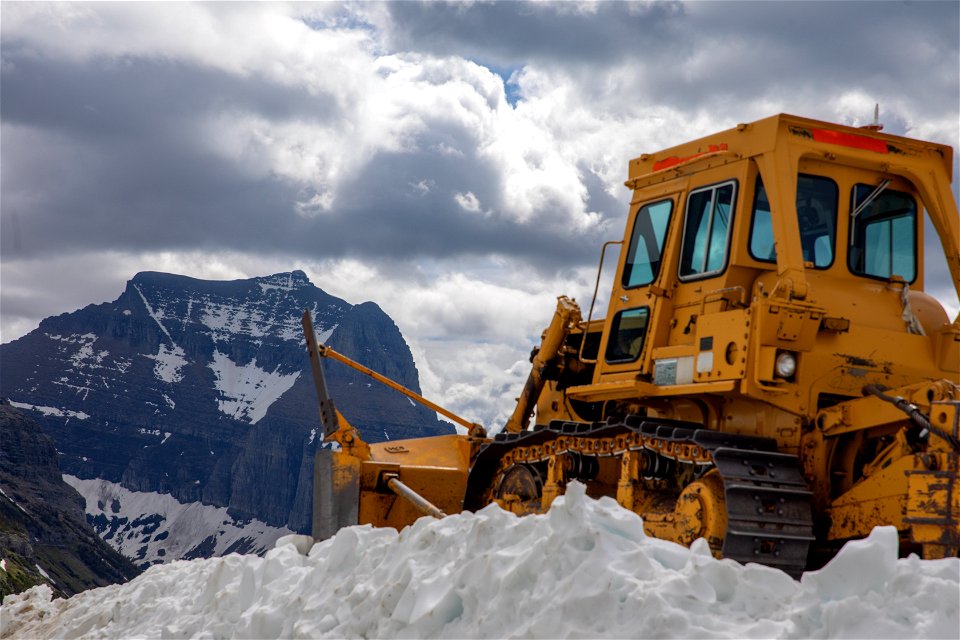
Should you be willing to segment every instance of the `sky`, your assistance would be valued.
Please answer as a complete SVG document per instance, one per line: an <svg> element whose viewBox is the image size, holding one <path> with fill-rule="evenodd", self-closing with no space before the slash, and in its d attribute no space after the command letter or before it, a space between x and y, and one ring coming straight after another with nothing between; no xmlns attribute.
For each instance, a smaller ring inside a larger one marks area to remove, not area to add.
<svg viewBox="0 0 960 640"><path fill-rule="evenodd" d="M562 293L590 305L601 244L623 234L629 193L623 185L629 158L782 111L852 125L870 123L877 102L886 131L960 147L960 4L955 2L423 3L3 3L0 9L0 337L6 343L34 329L44 317L115 299L135 272L153 269L212 279L238 279L302 268L315 285L354 304L373 299L395 320L412 348L426 395L470 419L495 427L506 418L529 367L528 356ZM946 270L929 269L926 288L956 314L957 304Z"/></svg>

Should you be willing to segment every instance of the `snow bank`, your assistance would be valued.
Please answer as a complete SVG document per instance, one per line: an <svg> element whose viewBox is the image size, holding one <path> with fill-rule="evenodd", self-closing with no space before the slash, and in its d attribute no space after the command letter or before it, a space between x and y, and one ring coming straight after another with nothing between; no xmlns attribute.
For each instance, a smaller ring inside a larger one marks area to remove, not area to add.
<svg viewBox="0 0 960 640"><path fill-rule="evenodd" d="M831 564L797 582L775 569L714 559L701 539L690 549L645 536L640 519L608 499L587 499L582 485L574 484L546 515L518 518L493 506L474 514L460 514L438 521L426 517L402 532L368 527L350 527L301 556L292 536L262 558L240 555L155 566L128 584L87 591L67 600L51 600L50 589L41 586L5 600L1 618L6 637L254 637L473 637L840 638L957 638L960 633L960 558L925 562L914 557L897 560L897 535L892 528L877 528L867 540L847 545Z"/></svg>

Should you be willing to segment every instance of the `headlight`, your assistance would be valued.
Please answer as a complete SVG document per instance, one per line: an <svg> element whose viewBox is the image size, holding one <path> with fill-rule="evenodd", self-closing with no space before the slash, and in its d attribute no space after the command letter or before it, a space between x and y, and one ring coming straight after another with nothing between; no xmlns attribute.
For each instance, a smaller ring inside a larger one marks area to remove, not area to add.
<svg viewBox="0 0 960 640"><path fill-rule="evenodd" d="M790 378L796 373L796 359L793 353L784 351L777 355L775 362L775 372L778 377L785 378Z"/></svg>

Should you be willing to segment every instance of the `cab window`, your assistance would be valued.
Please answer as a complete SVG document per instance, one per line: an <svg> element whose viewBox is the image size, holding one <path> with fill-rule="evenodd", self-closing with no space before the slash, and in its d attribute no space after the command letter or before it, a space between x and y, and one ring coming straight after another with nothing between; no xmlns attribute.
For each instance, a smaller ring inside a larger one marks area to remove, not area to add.
<svg viewBox="0 0 960 640"><path fill-rule="evenodd" d="M736 183L731 181L692 192L688 197L681 252L679 278L686 280L718 274L725 268L736 189Z"/></svg>
<svg viewBox="0 0 960 640"><path fill-rule="evenodd" d="M673 200L666 200L642 206L637 213L622 277L622 284L626 289L650 284L656 279L660 267L664 242L673 205Z"/></svg>
<svg viewBox="0 0 960 640"><path fill-rule="evenodd" d="M836 224L839 191L837 185L830 179L818 176L799 174L796 207L801 237L803 261L813 263L815 268L827 268L833 263L835 252ZM769 201L761 177L757 176L749 250L754 259L765 262L776 262L776 254Z"/></svg>
<svg viewBox="0 0 960 640"><path fill-rule="evenodd" d="M916 279L917 238L916 234L917 216L916 202L910 194L885 189L876 196L877 186L858 184L854 186L850 236L851 242L848 258L850 270L855 274L885 279L894 275L902 277L907 283Z"/></svg>
<svg viewBox="0 0 960 640"><path fill-rule="evenodd" d="M648 323L649 311L648 307L642 307L633 309L622 310L615 315L611 324L610 335L605 354L606 362L611 363L622 363L635 361L639 356L642 350Z"/></svg>

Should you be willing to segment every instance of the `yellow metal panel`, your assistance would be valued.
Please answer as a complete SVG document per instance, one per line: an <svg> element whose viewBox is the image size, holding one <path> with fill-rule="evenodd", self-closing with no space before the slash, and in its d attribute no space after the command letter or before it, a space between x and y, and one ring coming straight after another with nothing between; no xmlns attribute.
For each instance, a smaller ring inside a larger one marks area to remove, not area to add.
<svg viewBox="0 0 960 640"><path fill-rule="evenodd" d="M834 501L826 511L832 521L828 536L829 540L842 540L855 537L865 537L877 525L892 525L901 530L906 528L904 521L908 491L907 472L917 469L919 462L916 456L906 456L896 461L885 469L859 482L849 491Z"/></svg>
<svg viewBox="0 0 960 640"><path fill-rule="evenodd" d="M400 498L387 487L383 474L396 474L400 481L427 500L448 514L461 512L471 451L476 442L466 436L450 435L376 443L370 446L372 460L364 462L360 470L361 482L359 522L401 529L424 515L406 500Z"/></svg>
<svg viewBox="0 0 960 640"><path fill-rule="evenodd" d="M397 471L399 479L417 493L447 514L459 513L462 509L463 498L466 486L467 473L465 469L412 466L408 467L401 466ZM361 491L360 500L359 523L377 526L387 526L401 529L422 517L423 513L407 501L399 497L382 483L375 487L364 487ZM365 466L375 464L366 462Z"/></svg>
<svg viewBox="0 0 960 640"><path fill-rule="evenodd" d="M742 378L745 372L749 331L748 317L745 310L734 310L721 313L705 315L699 320L697 328L698 342L702 354L705 339L709 338L712 364L709 371L701 372L698 366L695 381L706 382L718 380L730 380Z"/></svg>
<svg viewBox="0 0 960 640"><path fill-rule="evenodd" d="M469 462L471 439L461 435L444 435L431 437L381 442L370 445L371 458L376 461L394 463L407 466L420 465L466 469Z"/></svg>
<svg viewBox="0 0 960 640"><path fill-rule="evenodd" d="M669 386L659 386L636 380L626 380L615 382L604 382L588 385L573 387L567 390L567 394L570 398L592 402L620 398L667 397L678 395L687 395L703 393L720 393L732 391L736 386L735 381L722 381Z"/></svg>
<svg viewBox="0 0 960 640"><path fill-rule="evenodd" d="M960 493L955 474L948 471L910 471L908 475L908 495L906 511L906 517L912 525L912 537L915 542L943 544L950 535L952 529L955 538L960 516Z"/></svg>

